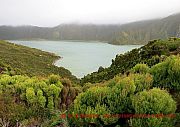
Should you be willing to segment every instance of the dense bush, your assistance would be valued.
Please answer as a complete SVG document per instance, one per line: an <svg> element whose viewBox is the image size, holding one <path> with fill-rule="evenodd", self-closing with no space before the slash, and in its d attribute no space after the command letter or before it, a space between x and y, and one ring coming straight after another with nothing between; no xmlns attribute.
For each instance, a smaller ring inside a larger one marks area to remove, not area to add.
<svg viewBox="0 0 180 127"><path fill-rule="evenodd" d="M101 84L95 84L94 88L91 84L86 84L90 88L76 97L72 111L70 113L81 115L79 114L95 114L99 116L95 118L75 118L72 120L72 124L76 124L77 125L81 123L85 126L93 123L97 126L101 124L102 125L109 125L118 124L123 125L127 123L128 119L129 118L123 119L121 119L117 117L106 117L106 115L111 115L125 113L133 113L134 111L133 107L132 106L131 97L136 93L145 89L150 89L152 83L152 79L151 75L147 73L148 74L131 74L128 76L123 75L121 76L117 76L111 80Z"/></svg>
<svg viewBox="0 0 180 127"><path fill-rule="evenodd" d="M150 90L148 89L152 88L152 84L153 80L152 75L151 76L148 72L147 74L138 74L132 75L134 79L134 81L136 88L136 92L139 92L145 90Z"/></svg>
<svg viewBox="0 0 180 127"><path fill-rule="evenodd" d="M135 110L135 114L139 114L154 115L161 114L165 115L161 117L159 116L145 118L146 116L143 118L132 118L130 121L133 127L142 127L146 126L153 127L163 127L161 126L169 127L173 126L173 121L171 117L166 115L174 114L176 110L176 104L174 100L172 98L167 91L155 88L148 91L144 91L139 93L132 97L133 98L132 101L133 107Z"/></svg>
<svg viewBox="0 0 180 127"><path fill-rule="evenodd" d="M157 87L162 87L167 88L171 90L178 91L180 90L180 56L172 56L170 57L169 57L163 62L153 66L150 70L150 71L153 76L153 85Z"/></svg>
<svg viewBox="0 0 180 127"><path fill-rule="evenodd" d="M30 111L26 109L25 105L21 104L18 104L14 103L13 99L9 92L5 92L0 94L0 126L3 127L7 127L15 125L16 123L17 122L29 117L30 113L27 113Z"/></svg>
<svg viewBox="0 0 180 127"><path fill-rule="evenodd" d="M145 64L138 64L136 65L131 69L133 73L142 73L142 74L150 72L149 71L149 67Z"/></svg>
<svg viewBox="0 0 180 127"><path fill-rule="evenodd" d="M106 119L102 116L105 114L109 114L113 113L109 110L109 107L104 103L107 101L107 97L110 92L110 89L107 87L93 87L89 89L84 93L82 93L75 99L74 103L73 110L72 114L76 114L81 115L79 114L88 115L98 115L98 119L97 117L89 117L80 118L82 117L76 118L74 118L74 124L79 124L88 125L91 123L93 123L97 125L101 124L101 122L102 120L104 124L107 124L112 123L117 121L117 119L110 119L106 118Z"/></svg>
<svg viewBox="0 0 180 127"><path fill-rule="evenodd" d="M5 105L4 103L0 104L6 109L7 108L6 112L10 114L11 110L13 110L13 105L17 107L17 110L21 110L20 113L25 112L22 116L20 120L18 117L19 122L23 123L25 119L27 119L34 118L38 120L32 120L32 122L36 122L40 121L38 119L44 120L47 119L51 119L55 110L60 110L62 106L67 107L64 109L67 109L73 101L78 93L80 92L77 87L72 87L70 80L65 79L61 79L59 76L55 75L50 75L49 78L45 78L45 79L34 77L30 78L26 76L17 75L13 76L5 75L7 74L3 74L1 75L0 76L0 98L8 91L9 96L8 97L12 100ZM0 118L7 118L2 116L6 113L0 105L1 110L0 114ZM9 115L9 119L7 121L11 124L15 124L16 120L14 122L15 116L13 120ZM65 95L63 90L68 88L67 94ZM11 112L18 116L18 112ZM71 97L69 102L69 97ZM29 124L31 123L27 123L25 124ZM7 104L10 103L12 104Z"/></svg>

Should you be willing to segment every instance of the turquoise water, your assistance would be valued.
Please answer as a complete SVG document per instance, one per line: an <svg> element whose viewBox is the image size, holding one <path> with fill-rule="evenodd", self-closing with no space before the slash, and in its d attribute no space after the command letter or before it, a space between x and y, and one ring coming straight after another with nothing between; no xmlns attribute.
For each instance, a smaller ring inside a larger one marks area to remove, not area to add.
<svg viewBox="0 0 180 127"><path fill-rule="evenodd" d="M72 74L80 78L87 74L98 70L99 66L106 67L108 67L111 63L112 59L114 59L117 54L121 54L131 50L135 48L139 48L141 46L139 45L111 45L106 43L94 42L80 42L74 41L76 42L68 41L10 41L12 42L30 47L35 48L54 53L62 57L62 59L56 61L55 64L56 66L60 66L64 67L72 72Z"/></svg>

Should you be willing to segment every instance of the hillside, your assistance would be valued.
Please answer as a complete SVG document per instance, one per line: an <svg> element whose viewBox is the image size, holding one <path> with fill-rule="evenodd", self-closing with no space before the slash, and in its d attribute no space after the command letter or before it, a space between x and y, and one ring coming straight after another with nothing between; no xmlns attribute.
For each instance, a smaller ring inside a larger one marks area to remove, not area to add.
<svg viewBox="0 0 180 127"><path fill-rule="evenodd" d="M128 24L122 25L120 31L116 32L114 40L113 39L112 43L117 44L131 44L131 43L135 44L140 43L140 42L144 44L145 42L145 45L148 40L153 40L158 38L163 39L165 39L169 37L180 37L180 14L175 14L162 19L151 20L147 21L136 22Z"/></svg>
<svg viewBox="0 0 180 127"><path fill-rule="evenodd" d="M59 40L72 40L93 41L102 41L107 42L113 44L146 44L148 40L152 40L158 38L164 39L170 37L180 37L180 14L176 14L164 18L144 21L140 21L126 24L122 25L117 24L115 25L105 25L83 24L62 24L58 26L50 28L46 27L26 26L20 26L16 27L8 26L0 26L0 39L7 40L15 40L24 39L28 40L35 39Z"/></svg>
<svg viewBox="0 0 180 127"><path fill-rule="evenodd" d="M74 24L64 24L51 28L40 27L32 26L20 26L16 27L8 26L0 26L0 39L5 40L17 40L22 39L26 40L37 39L56 40L82 40L86 41L93 40L106 41L111 40L113 39L111 39L115 31L118 30L119 24L117 28L117 25L93 25L89 24L85 25L78 24L80 25Z"/></svg>
<svg viewBox="0 0 180 127"><path fill-rule="evenodd" d="M18 74L22 74L30 76L43 76L41 77L47 76L51 74L57 74L61 76L61 77L65 77L70 79L74 81L76 80L76 77L72 75L70 71L62 67L57 67L53 65L54 61L60 58L54 54L46 52L36 49L18 45L17 44L13 44L5 41L0 41L0 64L1 70L3 70L7 72L5 73L10 73L11 75Z"/></svg>
<svg viewBox="0 0 180 127"><path fill-rule="evenodd" d="M103 69L101 66L98 71L81 80L88 83L80 85L72 83L71 81L53 74L47 77L42 78L36 77L30 77L22 75L16 75L12 73L14 69L0 62L1 71L3 69L0 73L0 126L7 127L13 127L17 126L30 127L40 126L45 127L117 127L140 127L144 126L157 127L180 127L180 54L180 38L170 38L167 40L155 40L151 41L146 45L138 49L135 49L123 55L117 55L115 60L113 60L112 64L109 68ZM37 60L42 60L39 55L45 60L53 61L54 55L49 53L1 41L0 44L3 52L6 52L5 56L1 55L2 62L9 63L20 64L20 62L24 65L28 64L28 69L37 69L35 65L31 66L30 62L40 65ZM42 72L47 71L44 63L45 68L42 68ZM24 70L24 66L20 66L19 69Z"/></svg>
<svg viewBox="0 0 180 127"><path fill-rule="evenodd" d="M134 66L139 63L144 63L151 67L152 66L164 60L166 57L171 55L172 54L176 54L180 53L180 39L178 38L170 38L167 40L158 40L148 41L150 42L146 45L141 47L142 48L134 49L124 54L118 54L114 60L112 60L112 64L108 68L104 68L100 67L98 71L87 75L82 78L81 81L82 84L87 83L96 83L104 81L111 79L118 74L123 73L121 74L128 73L126 74L130 73L128 71Z"/></svg>

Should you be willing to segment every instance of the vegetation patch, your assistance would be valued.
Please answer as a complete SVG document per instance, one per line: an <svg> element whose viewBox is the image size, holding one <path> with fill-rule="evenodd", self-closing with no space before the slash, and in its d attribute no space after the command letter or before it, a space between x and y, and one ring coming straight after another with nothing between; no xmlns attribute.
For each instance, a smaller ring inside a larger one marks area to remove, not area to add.
<svg viewBox="0 0 180 127"><path fill-rule="evenodd" d="M54 65L53 66L54 61L60 58L61 57L57 56L54 54L42 51L37 49L31 48L24 46L19 45L10 43L5 41L0 41L0 68L6 72L4 73L9 73L13 75L16 74L21 74L29 76L39 76L44 77L48 76L52 74L56 74L62 76L60 77L65 77L70 79L74 81L78 81L76 77L72 75L70 71L62 67L58 67Z"/></svg>

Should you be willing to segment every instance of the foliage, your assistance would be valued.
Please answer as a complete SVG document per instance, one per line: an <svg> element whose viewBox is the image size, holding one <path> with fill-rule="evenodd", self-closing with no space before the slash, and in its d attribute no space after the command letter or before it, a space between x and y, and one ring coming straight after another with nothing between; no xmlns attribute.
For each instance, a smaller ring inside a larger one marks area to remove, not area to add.
<svg viewBox="0 0 180 127"><path fill-rule="evenodd" d="M19 104L15 103L12 97L9 92L5 92L0 94L0 126L5 127L13 126L18 124L18 122L24 120L24 119L32 117L30 111L29 107L28 109L24 104Z"/></svg>
<svg viewBox="0 0 180 127"><path fill-rule="evenodd" d="M6 74L1 74L0 77L0 110L1 108L0 116L2 123L6 123L14 126L15 124L20 124L24 126L28 126L39 125L43 122L45 121L52 120L56 111L63 110L67 110L71 105L76 97L79 93L81 88L77 87L79 86L73 87L74 86L70 80L61 78L57 75L51 75L47 78L30 77L26 76L18 75L11 76ZM5 94L9 95L7 97L3 98ZM12 111L14 107L19 111L13 110L15 111ZM66 93L65 95L64 90L67 90ZM11 99L10 100L6 102L7 99ZM22 115L18 114L22 112ZM16 118L19 122L17 123ZM1 101L1 97L2 99L4 101ZM61 108L64 107L66 108Z"/></svg>
<svg viewBox="0 0 180 127"><path fill-rule="evenodd" d="M31 104L35 103L36 99L36 96L33 88L27 88L26 91L26 98L28 103Z"/></svg>
<svg viewBox="0 0 180 127"><path fill-rule="evenodd" d="M65 110L69 108L78 94L81 92L81 88L79 87L73 87L73 86L72 82L68 79L64 78L65 79L61 79L61 80L63 87L63 88L61 92L61 100L60 105L61 105L60 109Z"/></svg>
<svg viewBox="0 0 180 127"><path fill-rule="evenodd" d="M172 54L178 54L179 52L180 41L176 38L169 38L169 41L157 40L151 41L146 45L141 48L133 50L123 55L117 55L115 60L112 61L112 65L108 68L99 68L98 72L85 76L81 81L82 88L67 78L60 77L61 74L57 75L53 74L48 77L30 77L16 74L20 73L21 75L23 69L18 70L6 63L0 62L0 88L0 125L8 124L10 126L31 126L42 126L46 127L53 126L61 126L65 127L72 126L131 126L135 127L150 126L155 127L166 126L171 127L175 122L178 127L179 123L179 118L180 104L179 100L180 96L179 92L180 88L180 55L173 56ZM124 118L114 117L111 115L119 114L158 114L162 113L166 115L176 113L177 115L176 119L161 117L163 118ZM59 116L63 113L63 110L67 116L67 114L73 114L72 118L61 119ZM166 90L160 90L164 88L169 90L172 95L172 98ZM14 51L19 46L14 45ZM24 48L23 50L25 50L29 53L28 49ZM6 42L2 42L3 47ZM152 88L154 87L160 87L158 88Z"/></svg>
<svg viewBox="0 0 180 127"><path fill-rule="evenodd" d="M152 75L151 75L147 73L148 74L136 74L131 76L134 78L134 82L136 87L136 91L134 92L139 92L145 90L150 90L148 89L152 88L153 79Z"/></svg>
<svg viewBox="0 0 180 127"><path fill-rule="evenodd" d="M136 65L132 68L132 72L135 73L143 73L141 74L145 73L148 73L149 71L149 67L145 64L138 64Z"/></svg>
<svg viewBox="0 0 180 127"><path fill-rule="evenodd" d="M74 114L94 114L98 115L98 117L92 118L74 118L72 123L77 125L78 124L83 123L85 127L85 125L89 125L93 123L96 125L109 125L118 124L122 125L126 123L123 122L128 120L128 118L121 121L122 120L117 117L107 117L104 115L110 115L126 113L133 113L134 111L131 100L132 96L136 93L142 91L146 89L149 90L152 84L152 77L151 75L147 73L148 74L131 74L128 76L123 75L119 76L117 76L109 81L106 82L102 84L96 84L93 86L90 84L86 84L88 85L83 88L88 89L86 91L78 95L75 100L73 108L72 108L70 113ZM87 86L90 88L85 88Z"/></svg>
<svg viewBox="0 0 180 127"><path fill-rule="evenodd" d="M9 98L11 98L11 102L6 102L6 104L2 103L0 107L2 109L0 113L0 118L6 118L8 119L3 119L3 121L6 120L11 124L15 124L15 121L14 121L16 117L14 115L20 115L16 112L12 111L13 110L13 106L15 106L17 110L21 110L22 111L18 111L24 115L21 119L17 119L22 122L27 118L31 118L35 117L36 118L45 119L50 118L54 110L60 109L61 102L61 98L64 102L63 98L65 97L61 96L63 95L61 91L65 88L61 82L60 77L56 75L50 75L49 78L41 79L43 78L32 77L32 78L25 76L23 76L19 75L11 76L4 74L0 75L0 98L3 97L7 90L8 89ZM70 86L72 85L69 85L69 91L68 98L70 95L71 99L71 102L69 102L68 106L72 103L79 91L75 89L78 89ZM7 112L8 117L4 117L5 113L6 112ZM14 112L13 116L8 116L11 114L11 110L13 114ZM7 111L4 111L6 109L7 107ZM22 113L23 110L25 114ZM67 96L65 99L66 100ZM7 104L10 103L12 104ZM31 123L26 123L29 124Z"/></svg>
<svg viewBox="0 0 180 127"><path fill-rule="evenodd" d="M173 126L172 119L172 118L165 116L167 115L175 113L176 109L176 103L172 98L167 91L158 89L159 88L155 88L148 91L145 91L138 93L134 96L133 95L132 103L136 114L147 114L152 115L163 114L164 116L157 118L159 117L141 118L132 118L130 121L133 126L134 127L138 127L149 126L154 127L169 126L167 127Z"/></svg>
<svg viewBox="0 0 180 127"><path fill-rule="evenodd" d="M90 123L94 123L94 124L98 125L102 124L99 122L102 121L105 123L103 124L107 124L118 121L115 119L106 119L102 116L105 114L109 114L111 113L107 106L104 103L107 97L107 94L109 94L109 90L111 90L107 87L101 87L103 88L98 87L94 87L90 89L89 89L84 93L82 93L75 99L73 108L73 112L70 113L74 115L76 114L81 115L79 114L85 115L89 115L89 117L85 116L81 118L82 117L76 118L74 116L73 123L76 124L83 124L83 126L86 126L90 124ZM90 116L93 115L98 115L97 117L95 116Z"/></svg>
<svg viewBox="0 0 180 127"><path fill-rule="evenodd" d="M36 76L47 77L52 74L56 74L74 81L74 82L78 82L76 77L71 74L71 72L66 69L62 67L58 67L54 65L53 64L55 60L59 59L59 57L54 54L43 51L36 49L23 46L15 44L10 43L6 41L1 41L0 39L0 68L1 68L5 71L3 72L10 75L21 74L31 76ZM0 72L1 74L1 70Z"/></svg>
<svg viewBox="0 0 180 127"><path fill-rule="evenodd" d="M157 87L162 87L167 88L171 90L178 91L180 90L180 77L179 79L180 75L180 56L178 55L176 56L172 56L167 58L164 62L157 64L152 67L150 71L153 76L153 85Z"/></svg>
<svg viewBox="0 0 180 127"><path fill-rule="evenodd" d="M18 75L16 76L1 75L0 78L0 87L2 92L6 90L8 88L10 92L11 92L17 96L19 96L21 100L26 101L30 106L38 105L41 107L46 107L46 102L49 104L53 105L53 107L55 106L54 101L58 100L58 98L63 87L63 86L59 80L56 80L56 82L52 81L52 77L55 77L55 75L52 75L48 78L50 79L43 79L41 80L35 77L31 78L23 76ZM55 84L50 84L53 83ZM50 103L49 101L50 99ZM57 79L57 76L56 77Z"/></svg>

